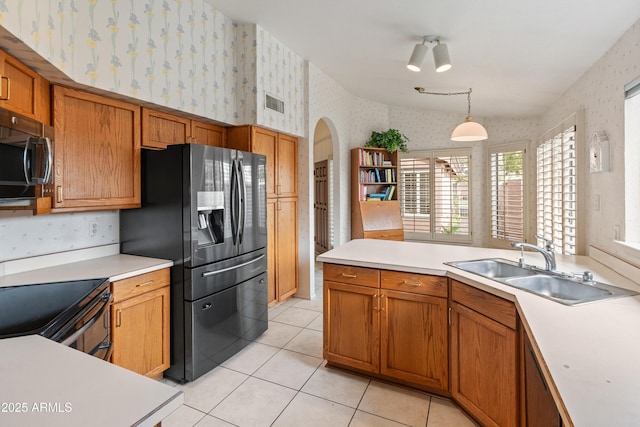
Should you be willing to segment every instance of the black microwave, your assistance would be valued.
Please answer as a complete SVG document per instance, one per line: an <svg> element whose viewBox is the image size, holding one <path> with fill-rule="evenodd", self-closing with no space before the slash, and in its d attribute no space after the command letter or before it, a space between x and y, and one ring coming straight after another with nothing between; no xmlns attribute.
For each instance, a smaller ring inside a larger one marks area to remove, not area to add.
<svg viewBox="0 0 640 427"><path fill-rule="evenodd" d="M36 185L50 184L53 166L53 127L4 109L0 109L0 199L32 198L36 196Z"/></svg>

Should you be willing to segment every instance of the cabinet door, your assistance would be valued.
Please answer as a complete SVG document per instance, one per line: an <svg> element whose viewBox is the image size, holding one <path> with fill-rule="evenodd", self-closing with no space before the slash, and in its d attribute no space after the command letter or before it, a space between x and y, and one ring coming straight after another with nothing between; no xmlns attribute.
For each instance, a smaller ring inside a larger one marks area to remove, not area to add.
<svg viewBox="0 0 640 427"><path fill-rule="evenodd" d="M142 147L149 148L163 149L170 145L188 143L190 136L190 120L182 117L146 108L142 108Z"/></svg>
<svg viewBox="0 0 640 427"><path fill-rule="evenodd" d="M561 425L561 419L552 395L542 374L531 344L528 337L524 336L524 354L525 396L526 426L533 427L537 426L558 427Z"/></svg>
<svg viewBox="0 0 640 427"><path fill-rule="evenodd" d="M447 299L443 298L402 292L381 290L381 350L380 373L402 380L443 391L448 390L448 328Z"/></svg>
<svg viewBox="0 0 640 427"><path fill-rule="evenodd" d="M166 286L117 303L112 305L112 320L113 348L112 360L114 364L144 375L152 377L161 376L162 372L170 366L169 354L169 321L170 287Z"/></svg>
<svg viewBox="0 0 640 427"><path fill-rule="evenodd" d="M453 397L460 405L485 426L506 427L517 425L517 392L518 380L517 357L517 337L515 331L479 313L454 302L452 308L451 343L451 373L452 379L451 390Z"/></svg>
<svg viewBox="0 0 640 427"><path fill-rule="evenodd" d="M226 139L226 132L225 128L211 124L193 120L191 123L191 132L192 142L205 145L217 147L224 147Z"/></svg>
<svg viewBox="0 0 640 427"><path fill-rule="evenodd" d="M253 126L252 131L251 152L262 154L266 156L266 182L267 198L273 197L277 196L276 191L276 169L277 165L276 156L276 146L278 134L274 132L259 128Z"/></svg>
<svg viewBox="0 0 640 427"><path fill-rule="evenodd" d="M329 361L361 370L374 373L379 373L379 337L380 325L378 289L374 288L324 281L324 339L323 356Z"/></svg>
<svg viewBox="0 0 640 427"><path fill-rule="evenodd" d="M50 106L49 85L48 81L32 70L5 52L0 50L0 75L2 78L0 84L0 106L23 115L48 124L50 123Z"/></svg>
<svg viewBox="0 0 640 427"><path fill-rule="evenodd" d="M276 287L279 301L286 299L295 293L298 289L298 268L297 245L298 240L297 225L297 198L279 198L276 203L276 244L276 277L277 283Z"/></svg>
<svg viewBox="0 0 640 427"><path fill-rule="evenodd" d="M276 180L276 194L281 197L297 197L297 138L280 134L277 143Z"/></svg>
<svg viewBox="0 0 640 427"><path fill-rule="evenodd" d="M276 277L276 247L275 243L277 238L276 231L276 199L267 199L267 256L268 262L267 266L268 296L268 302L269 304L277 302Z"/></svg>
<svg viewBox="0 0 640 427"><path fill-rule="evenodd" d="M56 137L54 148L55 156L54 193L54 207L57 211L130 208L140 207L140 107L128 103L68 88L57 86L54 89L54 126Z"/></svg>

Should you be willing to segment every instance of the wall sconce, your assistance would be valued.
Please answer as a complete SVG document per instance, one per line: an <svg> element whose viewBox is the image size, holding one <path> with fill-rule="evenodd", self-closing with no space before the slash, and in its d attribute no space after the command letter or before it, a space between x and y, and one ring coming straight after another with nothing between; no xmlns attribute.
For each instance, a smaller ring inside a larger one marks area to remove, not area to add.
<svg viewBox="0 0 640 427"><path fill-rule="evenodd" d="M447 96L456 95L467 95L468 101L468 110L466 120L454 129L451 136L451 140L460 142L479 141L488 139L488 135L486 129L479 123L472 121L472 117L470 111L471 107L471 103L470 99L472 90L471 87L468 91L458 92L430 92L421 87L415 87L415 90L422 94L437 95Z"/></svg>
<svg viewBox="0 0 640 427"><path fill-rule="evenodd" d="M425 57L429 47L424 43L436 43L433 49L433 53L436 72L443 72L451 68L451 63L447 46L445 43L441 43L438 36L424 36L422 43L415 45L411 56L406 68L415 72L420 72Z"/></svg>

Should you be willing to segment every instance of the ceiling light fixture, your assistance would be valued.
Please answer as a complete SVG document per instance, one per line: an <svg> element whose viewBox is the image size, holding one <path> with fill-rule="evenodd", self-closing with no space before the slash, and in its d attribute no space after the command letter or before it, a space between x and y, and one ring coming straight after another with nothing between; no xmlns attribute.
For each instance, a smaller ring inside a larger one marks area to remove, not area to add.
<svg viewBox="0 0 640 427"><path fill-rule="evenodd" d="M440 43L440 39L438 36L428 35L423 37L422 43L416 44L413 50L409 61L407 65L408 69L415 72L419 72L421 68L428 50L427 42L437 44L433 48L433 53L436 72L443 72L451 68L451 63L447 45L444 43Z"/></svg>
<svg viewBox="0 0 640 427"><path fill-rule="evenodd" d="M452 95L467 95L468 101L468 110L466 120L454 129L451 136L451 140L461 142L479 141L488 139L488 135L486 129L479 123L472 121L471 110L471 94L472 90L471 87L468 91L458 92L430 92L421 87L415 87L415 90L422 94L437 95L449 96Z"/></svg>
<svg viewBox="0 0 640 427"><path fill-rule="evenodd" d="M424 44L427 42L427 38L425 35L421 44L416 44L414 48L411 56L407 66L408 69L415 72L419 72L429 47Z"/></svg>
<svg viewBox="0 0 640 427"><path fill-rule="evenodd" d="M443 72L449 70L451 67L451 63L450 59L447 45L443 43L441 44L439 40L436 40L436 45L433 49L433 53L436 71L437 72Z"/></svg>

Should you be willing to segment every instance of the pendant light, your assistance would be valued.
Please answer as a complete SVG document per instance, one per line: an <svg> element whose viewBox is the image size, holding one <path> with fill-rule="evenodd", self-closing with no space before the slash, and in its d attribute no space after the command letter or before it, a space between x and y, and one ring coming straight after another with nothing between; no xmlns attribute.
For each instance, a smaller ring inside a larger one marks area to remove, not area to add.
<svg viewBox="0 0 640 427"><path fill-rule="evenodd" d="M457 126L453 131L451 137L451 141L464 142L479 141L488 139L488 135L486 129L480 124L472 120L471 112L471 94L472 90L471 87L468 91L460 92L430 92L420 87L416 87L415 90L422 94L439 95L447 96L454 95L467 95L468 103L468 107L467 116L464 122Z"/></svg>

